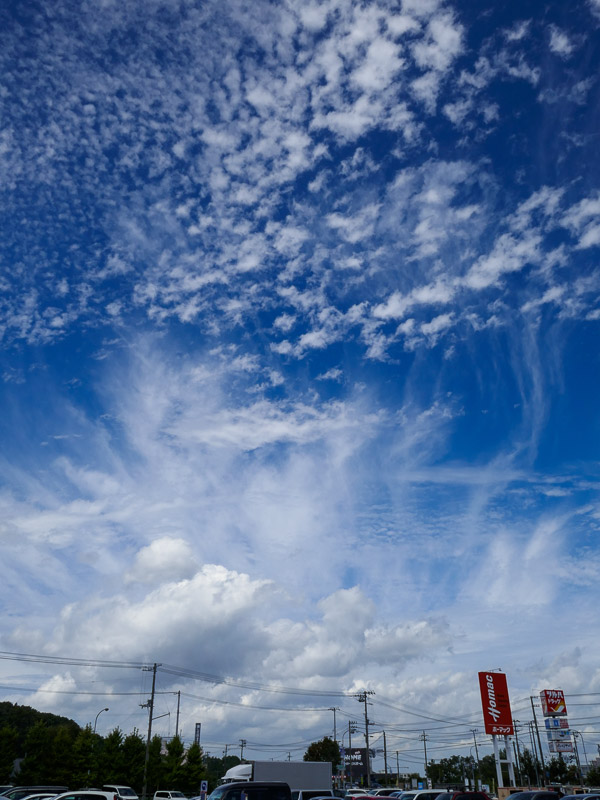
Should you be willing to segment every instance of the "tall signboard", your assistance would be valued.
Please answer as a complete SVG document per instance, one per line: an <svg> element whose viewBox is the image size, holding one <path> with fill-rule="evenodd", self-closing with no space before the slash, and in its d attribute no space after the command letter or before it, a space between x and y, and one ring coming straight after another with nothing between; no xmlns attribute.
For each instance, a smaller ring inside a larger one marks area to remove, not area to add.
<svg viewBox="0 0 600 800"><path fill-rule="evenodd" d="M544 690L539 693L544 717L549 749L550 753L566 753L573 752L573 745L567 717L567 709L563 690Z"/></svg>
<svg viewBox="0 0 600 800"><path fill-rule="evenodd" d="M367 753L366 748L345 748L343 756L342 755L346 774L350 781L361 780L367 771L366 763Z"/></svg>
<svg viewBox="0 0 600 800"><path fill-rule="evenodd" d="M479 672L479 681L485 729L486 733L492 735L514 735L514 730L506 677L505 673L491 672Z"/></svg>
<svg viewBox="0 0 600 800"><path fill-rule="evenodd" d="M566 716L567 714L566 704L563 690L543 690L540 694L541 705L544 717Z"/></svg>
<svg viewBox="0 0 600 800"><path fill-rule="evenodd" d="M514 735L514 730L506 677L505 673L493 672L478 672L485 731L492 736L496 766L496 771L498 782L498 787L504 787L502 764L507 763L510 785L515 786L514 768L511 755L512 751L508 737ZM498 736L503 736L506 758L501 758Z"/></svg>

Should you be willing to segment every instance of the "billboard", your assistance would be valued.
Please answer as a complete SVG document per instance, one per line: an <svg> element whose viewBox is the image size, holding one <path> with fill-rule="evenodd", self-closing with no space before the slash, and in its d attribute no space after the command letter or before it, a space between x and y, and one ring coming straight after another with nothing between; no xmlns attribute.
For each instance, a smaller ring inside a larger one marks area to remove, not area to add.
<svg viewBox="0 0 600 800"><path fill-rule="evenodd" d="M489 672L479 672L479 681L485 729L486 734L497 735L514 735L514 730L506 677L505 673Z"/></svg>
<svg viewBox="0 0 600 800"><path fill-rule="evenodd" d="M345 748L343 756L344 767L346 773L351 779L356 778L358 779L367 773L366 748Z"/></svg>
<svg viewBox="0 0 600 800"><path fill-rule="evenodd" d="M570 742L570 729L552 728L554 729L547 730L546 734L549 742L556 741L566 741Z"/></svg>
<svg viewBox="0 0 600 800"><path fill-rule="evenodd" d="M569 729L569 720L565 717L549 717L544 720L546 729L554 729L558 728L563 729Z"/></svg>
<svg viewBox="0 0 600 800"><path fill-rule="evenodd" d="M540 698L544 717L553 716L566 716L567 712L564 694L563 690L544 690L540 692Z"/></svg>
<svg viewBox="0 0 600 800"><path fill-rule="evenodd" d="M555 742L549 742L549 749L550 753L554 753L573 752L573 746L571 742L564 742L559 741Z"/></svg>

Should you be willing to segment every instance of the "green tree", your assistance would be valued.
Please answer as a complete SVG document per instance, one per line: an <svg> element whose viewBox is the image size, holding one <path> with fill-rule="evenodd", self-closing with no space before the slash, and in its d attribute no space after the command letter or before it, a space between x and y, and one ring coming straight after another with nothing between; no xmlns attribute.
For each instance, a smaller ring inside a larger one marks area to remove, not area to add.
<svg viewBox="0 0 600 800"><path fill-rule="evenodd" d="M451 756L448 758L442 758L439 762L432 761L427 764L427 775L432 781L435 786L450 786L465 783L465 777L473 777L474 765L474 761L470 758L463 758L463 756Z"/></svg>
<svg viewBox="0 0 600 800"><path fill-rule="evenodd" d="M108 784L112 783L117 784L125 783L124 766L124 737L119 727L114 729L101 741L98 754L98 769L99 773L102 777L102 783Z"/></svg>
<svg viewBox="0 0 600 800"><path fill-rule="evenodd" d="M167 743L166 750L166 755L163 761L163 779L165 787L179 789L184 777L183 765L185 752L183 743L179 736L175 736Z"/></svg>
<svg viewBox="0 0 600 800"><path fill-rule="evenodd" d="M480 758L479 765L480 769L479 772L482 783L494 788L497 783L497 776L495 759L493 755L486 755Z"/></svg>
<svg viewBox="0 0 600 800"><path fill-rule="evenodd" d="M60 726L53 730L51 771L44 777L49 784L69 786L72 781L72 775L74 767L74 742L77 735L72 727Z"/></svg>
<svg viewBox="0 0 600 800"><path fill-rule="evenodd" d="M341 761L340 749L338 743L329 737L325 737L321 740L310 744L303 758L306 761L318 761L331 762L334 771Z"/></svg>
<svg viewBox="0 0 600 800"><path fill-rule="evenodd" d="M97 775L97 769L96 754L94 745L95 736L89 723L83 730L82 728L74 741L72 750L73 760L73 768L72 772L71 783L79 787L87 786L91 785L91 777Z"/></svg>
<svg viewBox="0 0 600 800"><path fill-rule="evenodd" d="M123 742L122 753L122 772L119 781L134 788L140 796L142 791L145 756L145 742L138 730L134 728L134 731L126 737Z"/></svg>
<svg viewBox="0 0 600 800"><path fill-rule="evenodd" d="M47 780L47 776L52 770L52 744L53 736L45 722L39 720L30 728L25 738L25 754L19 772L19 783L26 785L42 784Z"/></svg>
<svg viewBox="0 0 600 800"><path fill-rule="evenodd" d="M568 767L561 753L559 755L551 758L546 764L546 768L550 782L553 783L563 783L568 781Z"/></svg>
<svg viewBox="0 0 600 800"><path fill-rule="evenodd" d="M205 774L202 750L198 744L194 743L189 748L186 754L185 761L183 766L181 783L178 788L186 794L193 796L199 794L201 780L203 779Z"/></svg>
<svg viewBox="0 0 600 800"><path fill-rule="evenodd" d="M19 754L23 756L25 749L25 739L30 729L38 722L43 722L48 729L65 725L72 728L75 734L80 728L73 720L50 713L38 711L28 706L22 706L5 701L0 703L0 729L7 726L17 731L18 736Z"/></svg>
<svg viewBox="0 0 600 800"><path fill-rule="evenodd" d="M15 760L18 756L19 752L18 745L18 733L16 729L8 725L4 725L0 730L0 783L8 783L11 777Z"/></svg>
<svg viewBox="0 0 600 800"><path fill-rule="evenodd" d="M158 789L162 788L163 784L163 761L161 753L162 749L162 741L159 735L154 735L150 741L148 767L147 774L148 794L152 794Z"/></svg>
<svg viewBox="0 0 600 800"><path fill-rule="evenodd" d="M525 748L520 754L520 766L521 780L524 785L530 785L534 786L538 784L542 771L538 759L534 757L532 753L529 749Z"/></svg>
<svg viewBox="0 0 600 800"><path fill-rule="evenodd" d="M588 769L587 774L585 780L586 785L591 786L600 786L600 767L593 766Z"/></svg>

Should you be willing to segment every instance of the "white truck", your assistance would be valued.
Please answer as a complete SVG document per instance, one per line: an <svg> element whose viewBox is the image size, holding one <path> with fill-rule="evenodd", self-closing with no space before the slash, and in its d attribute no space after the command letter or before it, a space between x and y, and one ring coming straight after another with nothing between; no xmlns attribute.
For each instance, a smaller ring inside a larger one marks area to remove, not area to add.
<svg viewBox="0 0 600 800"><path fill-rule="evenodd" d="M292 792L303 790L316 790L325 795L332 796L332 766L329 762L293 761L252 761L229 768L219 783L227 783L237 781L259 781L263 782L282 781L288 784Z"/></svg>

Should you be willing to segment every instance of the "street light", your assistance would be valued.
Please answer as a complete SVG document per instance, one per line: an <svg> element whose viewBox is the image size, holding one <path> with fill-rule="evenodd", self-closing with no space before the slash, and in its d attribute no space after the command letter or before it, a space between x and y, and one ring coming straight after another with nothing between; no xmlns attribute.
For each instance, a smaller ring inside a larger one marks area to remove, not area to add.
<svg viewBox="0 0 600 800"><path fill-rule="evenodd" d="M96 727L98 718L102 712L106 711L110 711L108 707L104 707L106 708L101 709L96 715L94 723L93 732L95 735L96 731Z"/></svg>

